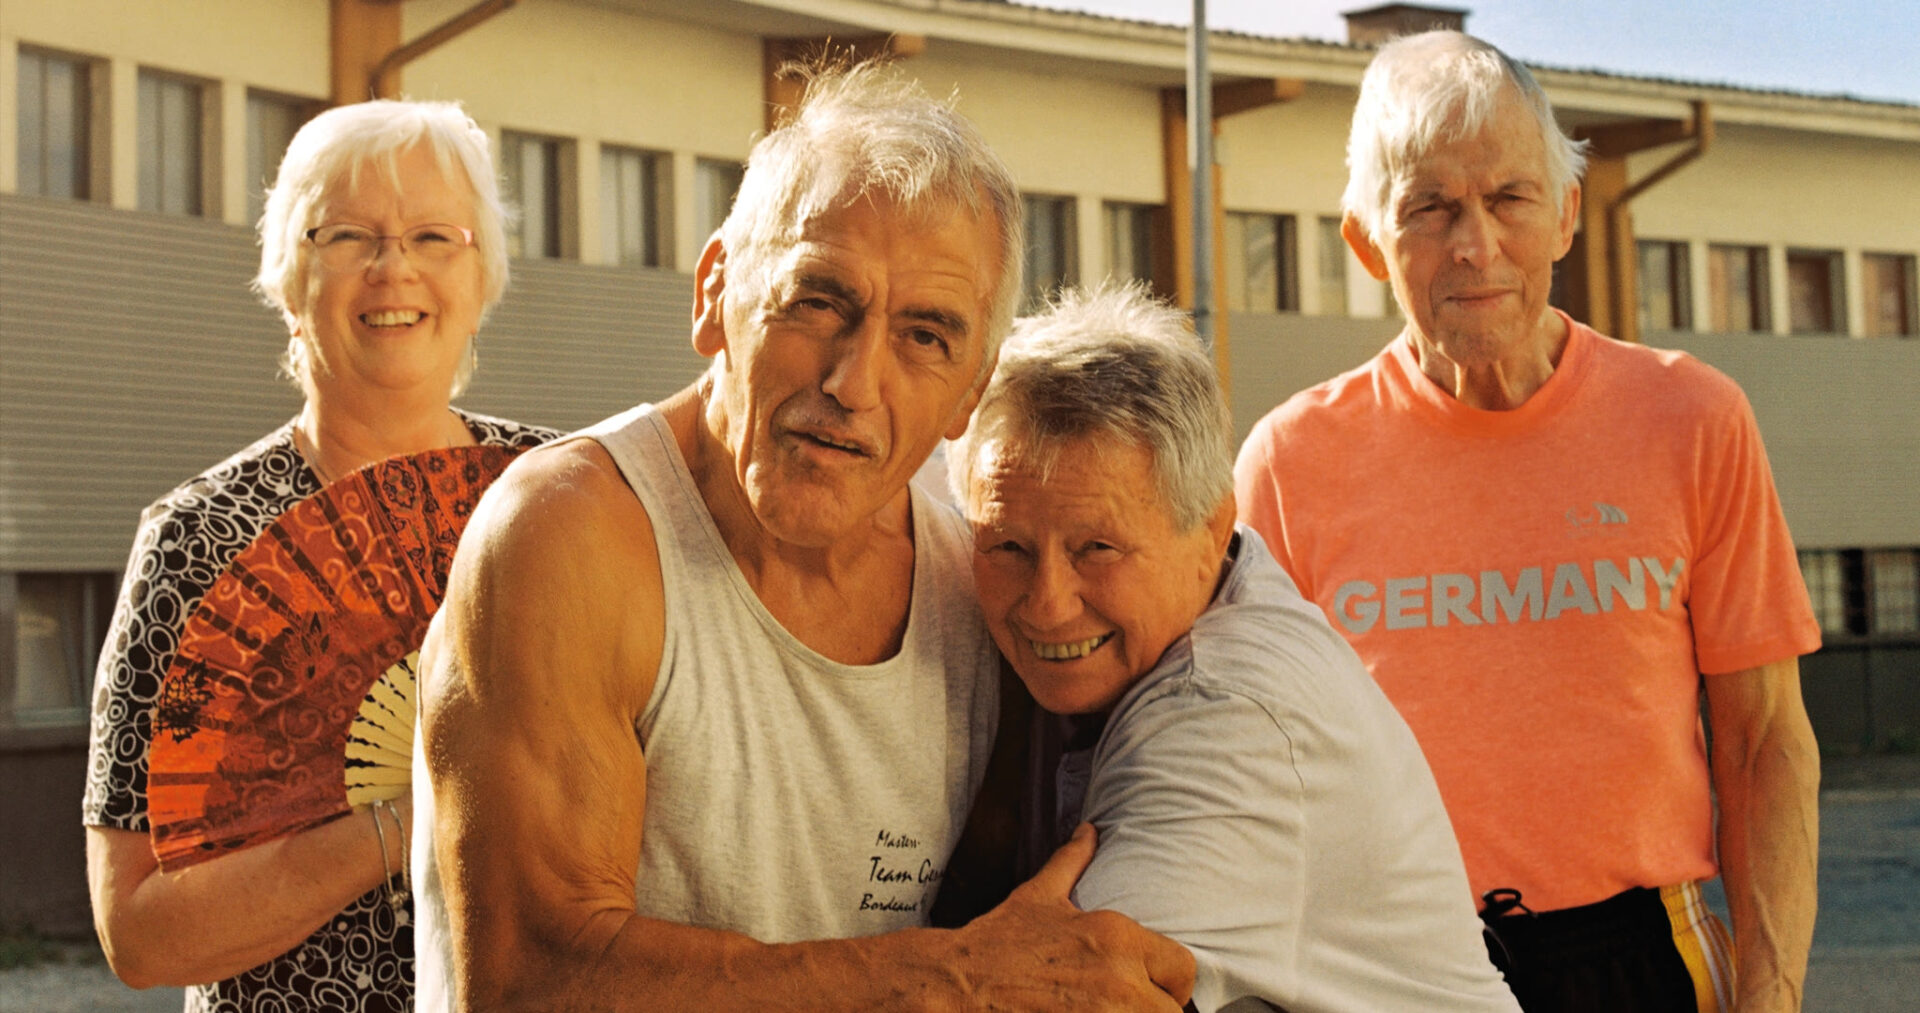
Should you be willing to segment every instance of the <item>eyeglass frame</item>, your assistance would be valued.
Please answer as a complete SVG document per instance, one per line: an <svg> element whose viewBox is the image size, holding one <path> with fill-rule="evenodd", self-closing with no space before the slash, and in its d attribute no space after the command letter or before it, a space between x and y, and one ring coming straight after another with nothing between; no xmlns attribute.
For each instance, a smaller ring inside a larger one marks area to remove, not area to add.
<svg viewBox="0 0 1920 1013"><path fill-rule="evenodd" d="M463 237L462 250L476 247L476 237L473 229L442 222L430 222L410 227L399 234L377 234L370 228L347 222L335 222L318 225L303 232L301 237L314 249L316 258L330 270L342 273L367 270L377 261L387 239L395 240L404 259L417 270L422 269L423 263L415 259L406 240L407 235L425 229L439 228L456 232ZM325 264L324 248L316 241L317 233L325 229L337 227L360 228L373 235L374 244L364 263L352 268L335 268ZM438 267L438 263L428 262L428 266Z"/></svg>

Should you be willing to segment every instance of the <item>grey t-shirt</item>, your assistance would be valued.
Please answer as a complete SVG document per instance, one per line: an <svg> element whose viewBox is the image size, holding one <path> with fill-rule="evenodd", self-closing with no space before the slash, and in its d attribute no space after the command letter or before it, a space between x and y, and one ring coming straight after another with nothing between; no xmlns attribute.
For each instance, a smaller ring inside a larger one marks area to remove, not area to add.
<svg viewBox="0 0 1920 1013"><path fill-rule="evenodd" d="M1199 1010L1373 1011L1513 1011L1519 1008L1488 958L1455 838L1431 774L1412 734L1350 648L1296 589L1251 528L1239 527L1222 586L1192 630L1119 700L1093 750L1083 814L1100 831L1096 857L1073 893L1080 907L1118 910L1190 947L1199 965L1194 1001ZM1059 797L1069 806L1074 786L1063 783Z"/></svg>

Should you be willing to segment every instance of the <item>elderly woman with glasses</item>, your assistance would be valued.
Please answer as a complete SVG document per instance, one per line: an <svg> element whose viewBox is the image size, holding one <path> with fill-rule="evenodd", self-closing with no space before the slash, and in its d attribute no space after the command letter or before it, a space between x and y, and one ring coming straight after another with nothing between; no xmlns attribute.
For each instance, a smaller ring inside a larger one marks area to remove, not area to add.
<svg viewBox="0 0 1920 1013"><path fill-rule="evenodd" d="M1057 764L1042 764L1028 853L1045 854L1083 819L1096 826L1099 850L1072 893L1081 909L1112 908L1188 946L1197 961L1193 1004L1203 1013L1222 1009L1518 1011L1483 946L1459 851L1433 779L1409 730L1344 641L1299 593L1252 530L1235 524L1227 411L1212 365L1179 312L1125 289L1065 295L1044 314L1017 322L968 432L948 453L951 482L974 531L976 588L996 643L1042 708L1071 717Z"/></svg>
<svg viewBox="0 0 1920 1013"><path fill-rule="evenodd" d="M403 868L410 809L404 798L392 804L399 827L366 810L172 872L159 868L148 834L148 757L161 682L179 648L186 620L236 554L296 503L356 469L394 456L479 443L525 448L554 433L451 408L472 368L475 334L508 280L503 215L485 133L452 103L377 101L328 110L307 123L291 141L259 225L262 264L254 286L283 317L291 334L282 364L306 397L298 416L156 502L144 515L99 667L84 804L90 890L100 939L116 973L131 986L185 985L188 1010L403 1010L412 1008L413 965L409 911L384 900L382 890Z"/></svg>

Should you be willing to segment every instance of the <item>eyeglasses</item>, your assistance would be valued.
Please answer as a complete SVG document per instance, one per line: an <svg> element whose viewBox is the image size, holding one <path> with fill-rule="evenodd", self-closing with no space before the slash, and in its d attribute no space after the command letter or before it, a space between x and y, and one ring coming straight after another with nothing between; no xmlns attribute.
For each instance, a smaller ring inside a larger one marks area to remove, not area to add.
<svg viewBox="0 0 1920 1013"><path fill-rule="evenodd" d="M401 252L417 270L433 270L442 267L463 250L474 245L473 230L442 223L433 223L413 227L398 236L381 235L364 226L349 224L329 224L310 229L303 235L313 246L320 262L330 271L347 273L365 270L375 261L384 242L389 239L397 239Z"/></svg>

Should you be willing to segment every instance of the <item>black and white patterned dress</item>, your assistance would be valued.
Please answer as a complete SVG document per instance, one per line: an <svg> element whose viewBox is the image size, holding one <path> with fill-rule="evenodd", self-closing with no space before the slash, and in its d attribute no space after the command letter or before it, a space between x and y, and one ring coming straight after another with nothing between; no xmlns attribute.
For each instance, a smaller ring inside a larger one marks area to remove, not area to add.
<svg viewBox="0 0 1920 1013"><path fill-rule="evenodd" d="M144 511L99 663L92 707L88 772L82 811L84 825L148 833L147 775L152 713L163 677L174 658L187 620L232 559L281 514L322 487L295 447L292 421L168 494ZM412 1010L414 969L411 909L398 916L378 888L356 900L289 952L224 981L186 989L186 1013L248 1013L252 1011L377 1013ZM483 444L529 448L555 437L556 431L460 411L472 434Z"/></svg>

